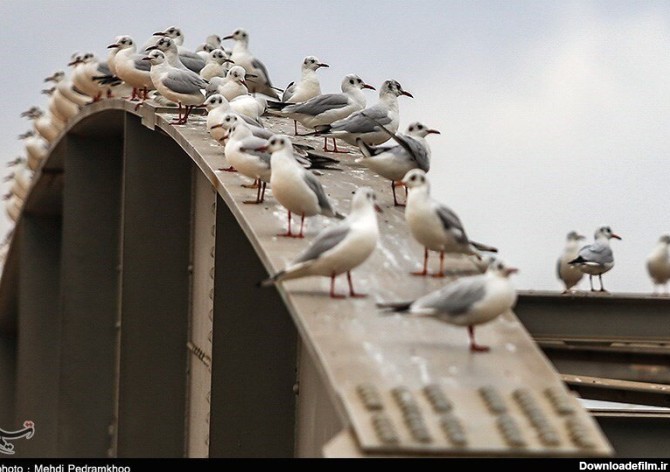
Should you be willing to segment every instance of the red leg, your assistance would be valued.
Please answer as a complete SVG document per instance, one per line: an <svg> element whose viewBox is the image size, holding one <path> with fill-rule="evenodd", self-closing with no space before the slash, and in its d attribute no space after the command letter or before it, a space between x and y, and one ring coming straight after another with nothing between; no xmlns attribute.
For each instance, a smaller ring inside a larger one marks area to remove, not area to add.
<svg viewBox="0 0 670 472"><path fill-rule="evenodd" d="M470 351L473 352L488 352L491 348L487 346L478 345L475 340L474 331L474 326L470 325L469 327L468 325L468 330L470 341Z"/></svg>
<svg viewBox="0 0 670 472"><path fill-rule="evenodd" d="M254 184L242 184L242 187L247 188L255 189L260 187L260 179L255 179L253 183Z"/></svg>
<svg viewBox="0 0 670 472"><path fill-rule="evenodd" d="M350 293L349 291L351 297L356 298L366 298L368 294L364 294L356 293L353 287L351 273L350 271L347 271L347 277L349 288Z"/></svg>
<svg viewBox="0 0 670 472"><path fill-rule="evenodd" d="M440 251L440 265L439 272L433 274L432 276L436 278L442 278L445 276L444 271L444 260L445 256L444 251Z"/></svg>
<svg viewBox="0 0 670 472"><path fill-rule="evenodd" d="M261 191L262 185L258 185L257 188L257 195L256 200L247 200L243 201L243 203L248 204L258 204L262 202L261 195ZM257 179L258 182L260 182L260 179Z"/></svg>
<svg viewBox="0 0 670 472"><path fill-rule="evenodd" d="M181 124L182 116L182 106L180 102L178 104L178 117L175 121L175 119L172 120L170 124L177 125L177 124Z"/></svg>
<svg viewBox="0 0 670 472"><path fill-rule="evenodd" d="M291 231L291 213L292 212L288 211L288 230L286 233L282 234L278 234L278 236L287 237L296 237Z"/></svg>
<svg viewBox="0 0 670 472"><path fill-rule="evenodd" d="M335 282L336 274L334 273L332 274L331 275L330 296L330 297L336 299L341 299L345 298L345 296L340 294L336 294L335 291Z"/></svg>
<svg viewBox="0 0 670 472"><path fill-rule="evenodd" d="M349 154L349 151L342 151L338 150L336 142L336 138L332 138L333 144L333 150L329 152L335 153L348 154Z"/></svg>
<svg viewBox="0 0 670 472"><path fill-rule="evenodd" d="M220 171L231 172L237 172L237 170L232 166L230 166L226 168L222 168L216 169Z"/></svg>
<svg viewBox="0 0 670 472"><path fill-rule="evenodd" d="M298 121L294 120L294 136L299 136L298 133L297 122Z"/></svg>
<svg viewBox="0 0 670 472"><path fill-rule="evenodd" d="M423 270L419 272L411 272L412 275L421 276L426 276L427 274L428 256L429 258L428 249L424 247L424 261Z"/></svg>
<svg viewBox="0 0 670 472"><path fill-rule="evenodd" d="M301 218L300 231L297 237L300 238L304 238L303 229L304 231L304 226L305 216L304 211L301 215Z"/></svg>
<svg viewBox="0 0 670 472"><path fill-rule="evenodd" d="M261 182L261 194L259 202L260 203L264 202L264 196L267 184L266 182Z"/></svg>
<svg viewBox="0 0 670 472"><path fill-rule="evenodd" d="M396 188L396 187L401 186L405 186L401 183L396 182L398 181L392 181L391 183L392 187L392 191L394 200L394 206L399 207L404 207L407 205L404 203L400 203L397 201ZM406 191L406 186L405 189Z"/></svg>

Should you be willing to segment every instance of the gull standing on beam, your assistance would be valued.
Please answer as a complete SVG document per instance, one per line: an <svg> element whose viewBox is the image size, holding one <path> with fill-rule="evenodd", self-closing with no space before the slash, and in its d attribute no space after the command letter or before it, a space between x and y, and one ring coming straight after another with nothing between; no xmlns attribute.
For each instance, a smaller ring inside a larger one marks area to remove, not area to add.
<svg viewBox="0 0 670 472"><path fill-rule="evenodd" d="M263 129L262 124L258 121L258 117L253 118L240 112L246 111L246 107L241 107L242 101L232 104L219 94L214 94L209 96L204 103L207 113L206 126L209 133L215 140L220 142L225 138L226 130L221 128L220 126L225 115L233 113L255 129L256 128ZM266 140L274 134L268 131L269 135L259 136ZM253 134L258 135L258 133Z"/></svg>
<svg viewBox="0 0 670 472"><path fill-rule="evenodd" d="M179 116L177 120L173 120L171 124L185 124L192 109L197 106L202 105L205 99L203 92L207 84L197 73L189 70L182 70L172 66L167 63L165 55L159 50L153 50L144 59L150 61L151 65L151 78L158 92L164 97L179 104ZM182 106L186 107L182 115Z"/></svg>
<svg viewBox="0 0 670 472"><path fill-rule="evenodd" d="M130 98L132 101L137 100L143 101L147 99L149 91L155 89L150 73L151 67L150 63L142 59L146 56L136 52L136 46L134 40L129 36L121 36L117 38L117 42L108 46L108 48L117 49L118 51L115 57L115 63L116 75L128 85L133 88L132 94Z"/></svg>
<svg viewBox="0 0 670 472"><path fill-rule="evenodd" d="M266 68L262 62L253 56L249 49L249 35L245 30L240 28L230 35L224 37L223 40L232 39L235 41L232 52L231 58L234 63L243 67L248 75L249 89L251 93L261 93L277 100L280 99L274 87L273 87Z"/></svg>
<svg viewBox="0 0 670 472"><path fill-rule="evenodd" d="M557 276L563 283L565 287L563 294L567 294L571 292L572 287L576 286L585 274L577 268L568 263L577 257L580 249L580 241L584 240L586 237L575 231L570 231L567 235L566 240L566 244L563 252L557 262Z"/></svg>
<svg viewBox="0 0 670 472"><path fill-rule="evenodd" d="M412 235L418 242L424 246L424 259L423 270L419 272L412 272L413 275L426 276L428 263L429 250L440 252L440 270L432 277L444 277L444 253L471 255L480 258L480 251L497 252L496 248L473 241L469 239L459 218L451 209L430 197L430 186L425 172L420 169L413 169L407 173L402 182L409 190L405 212L405 219Z"/></svg>
<svg viewBox="0 0 670 472"><path fill-rule="evenodd" d="M222 40L220 36L215 34L207 36L204 43L196 47L195 52L206 61L208 56L213 50L217 49L221 49L227 54L228 54L222 47Z"/></svg>
<svg viewBox="0 0 670 472"><path fill-rule="evenodd" d="M321 94L303 103L291 104L268 101L269 110L278 110L273 113L294 119L307 128L313 129L320 126L328 125L338 120L345 118L353 113L364 109L366 105L366 99L362 89L376 90L373 86L366 83L358 76L354 74L347 74L341 82L341 93L335 94ZM325 138L323 151L327 151L327 138Z"/></svg>
<svg viewBox="0 0 670 472"><path fill-rule="evenodd" d="M329 125L316 126L316 135L340 139L355 146L357 138L361 138L367 145L378 145L386 142L389 138L387 131L381 129L378 124L385 126L392 133L396 133L399 125L399 118L398 97L404 95L413 98L412 94L404 90L396 80L386 80L379 91L379 100L377 104L364 110L356 112L346 118L336 121Z"/></svg>
<svg viewBox="0 0 670 472"><path fill-rule="evenodd" d="M355 292L352 282L351 271L366 261L376 248L379 238L379 232L376 211L381 211L375 202L376 198L373 190L368 187L357 188L352 201L350 214L341 222L327 227L317 235L309 247L305 250L287 267L270 278L260 282L260 286L269 286L282 281L311 276L319 276L330 277L330 298L345 298L345 295L335 294L335 280L337 276L346 272L350 297L365 297L366 295Z"/></svg>
<svg viewBox="0 0 670 472"><path fill-rule="evenodd" d="M320 68L330 66L322 62L314 56L306 56L302 63L301 70L301 79L297 82L291 82L287 87L282 95L282 102L287 103L302 103L306 101L322 94L318 77L316 71ZM297 120L294 120L294 132L296 136L298 135L297 124Z"/></svg>
<svg viewBox="0 0 670 472"><path fill-rule="evenodd" d="M206 63L199 73L202 78L208 81L215 77L219 77L224 78L228 72L228 64L232 63L232 61L223 49L212 49L207 56Z"/></svg>
<svg viewBox="0 0 670 472"><path fill-rule="evenodd" d="M61 84L65 79L65 74L63 71L59 71L43 80L46 82L54 82L56 90L52 96L53 104L57 109L59 114L64 117L66 122L78 114L80 110L80 106L71 100L69 96L63 93ZM84 100L88 100L84 95L80 96ZM73 90L72 93L76 93Z"/></svg>
<svg viewBox="0 0 670 472"><path fill-rule="evenodd" d="M344 218L333 207L326 194L321 184L313 174L302 167L294 157L291 139L284 135L275 135L267 141L265 145L257 149L261 151L266 150L272 153L271 158L271 166L272 170L270 183L272 188L273 195L278 202L288 210L288 229L286 233L279 236L303 238L304 222L305 217L320 215L339 218ZM296 235L291 232L291 213L299 214L301 218L300 232Z"/></svg>
<svg viewBox="0 0 670 472"><path fill-rule="evenodd" d="M215 92L223 96L230 101L237 97L247 95L249 94L246 78L246 72L243 67L236 65L230 68L223 80L219 81Z"/></svg>
<svg viewBox="0 0 670 472"><path fill-rule="evenodd" d="M364 157L356 159L355 163L361 163L374 172L385 178L390 180L393 194L394 206L406 206L397 201L396 186L403 186L402 180L409 171L416 168L420 169L427 173L430 168L431 149L425 139L428 134L441 134L438 130L432 129L418 122L414 122L409 125L405 134L398 134L388 133L397 144L388 146L371 146L365 143L360 137L356 141ZM382 129L386 129L383 125L379 125Z"/></svg>
<svg viewBox="0 0 670 472"><path fill-rule="evenodd" d="M199 73L205 65L205 59L203 58L195 52L189 50L183 46L184 40L184 36L180 28L172 26L163 31L154 33L154 36L160 36L171 39L177 47L177 52L181 61L185 67L194 72Z"/></svg>
<svg viewBox="0 0 670 472"><path fill-rule="evenodd" d="M412 315L434 317L440 321L459 326L467 326L469 335L471 352L488 352L490 348L476 343L475 336L475 326L486 323L513 308L516 302L517 294L510 280L510 275L519 271L515 268L509 267L494 257L489 263L488 268L484 274L463 277L451 282L439 289L419 298L412 302L396 303L381 303L376 306L395 312L406 313Z"/></svg>
<svg viewBox="0 0 670 472"><path fill-rule="evenodd" d="M667 285L670 278L670 235L666 234L661 236L656 246L647 258L646 265L648 273L654 284L654 295L658 294L657 287L659 285L663 286L663 294L668 295L668 289Z"/></svg>
<svg viewBox="0 0 670 472"><path fill-rule="evenodd" d="M581 248L576 258L568 263L575 266L584 273L589 275L590 286L592 293L596 291L593 286L593 276L598 275L600 282L600 292L608 292L604 288L602 281L602 274L610 270L614 265L613 253L610 246L610 239L613 238L621 240L621 237L615 234L609 226L602 226L596 230L594 237L594 243Z"/></svg>

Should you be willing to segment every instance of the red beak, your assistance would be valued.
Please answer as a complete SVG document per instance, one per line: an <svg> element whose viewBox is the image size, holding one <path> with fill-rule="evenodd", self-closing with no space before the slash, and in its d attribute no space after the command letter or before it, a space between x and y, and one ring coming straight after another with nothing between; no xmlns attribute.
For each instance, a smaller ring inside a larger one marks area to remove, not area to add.
<svg viewBox="0 0 670 472"><path fill-rule="evenodd" d="M514 274L519 272L519 270L518 268L510 267L506 269L505 270L505 275L509 275Z"/></svg>
<svg viewBox="0 0 670 472"><path fill-rule="evenodd" d="M436 134L440 135L442 133L438 130L432 129L428 129L430 130L427 130L427 134Z"/></svg>
<svg viewBox="0 0 670 472"><path fill-rule="evenodd" d="M154 35L152 36L166 36L166 33L162 32L157 32L152 34Z"/></svg>
<svg viewBox="0 0 670 472"><path fill-rule="evenodd" d="M119 46L119 44L112 44L108 46L106 47L108 48L118 48Z"/></svg>
<svg viewBox="0 0 670 472"><path fill-rule="evenodd" d="M612 238L619 239L617 240L622 240L622 238L616 234L612 234Z"/></svg>
<svg viewBox="0 0 670 472"><path fill-rule="evenodd" d="M381 214L382 212L383 214L383 211L381 207L377 204L375 202L374 207L374 208L376 212Z"/></svg>
<svg viewBox="0 0 670 472"><path fill-rule="evenodd" d="M259 147L254 150L262 152L267 151L268 147L269 146L266 145Z"/></svg>
<svg viewBox="0 0 670 472"><path fill-rule="evenodd" d="M364 83L362 87L362 88L367 89L376 90L376 88L366 83Z"/></svg>

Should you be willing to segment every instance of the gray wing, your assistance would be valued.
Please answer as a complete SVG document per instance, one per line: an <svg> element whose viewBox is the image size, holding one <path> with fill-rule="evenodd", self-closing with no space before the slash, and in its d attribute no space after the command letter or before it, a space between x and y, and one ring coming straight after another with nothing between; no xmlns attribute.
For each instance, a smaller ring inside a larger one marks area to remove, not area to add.
<svg viewBox="0 0 670 472"><path fill-rule="evenodd" d="M138 54L134 56L133 57L133 61L135 69L142 71L150 72L151 67L151 63L147 60L143 60L143 55Z"/></svg>
<svg viewBox="0 0 670 472"><path fill-rule="evenodd" d="M468 244L469 242L468 238L459 217L449 208L443 205L437 204L435 210L437 215L441 221L444 229L449 232L452 233L457 241L462 244Z"/></svg>
<svg viewBox="0 0 670 472"><path fill-rule="evenodd" d="M304 179L307 184L317 196L319 207L327 213L335 213L331 205L321 184L318 180L313 174L309 172L304 172Z"/></svg>
<svg viewBox="0 0 670 472"><path fill-rule="evenodd" d="M99 62L97 68L97 72L98 72L104 75L113 75L109 67L107 62ZM148 62L150 61L145 61Z"/></svg>
<svg viewBox="0 0 670 472"><path fill-rule="evenodd" d="M430 168L430 160L428 152L424 144L409 136L396 135L396 138L404 141L407 147L403 146L407 150L411 157L416 163L419 169L423 170L424 172L428 172Z"/></svg>
<svg viewBox="0 0 670 472"><path fill-rule="evenodd" d="M282 102L287 102L294 94L296 88L296 84L295 82L291 82L286 88L283 93L282 96Z"/></svg>
<svg viewBox="0 0 670 472"><path fill-rule="evenodd" d="M202 89L206 89L207 83L203 79L192 71L180 70L171 70L164 80L164 85L173 91L177 93L192 94Z"/></svg>
<svg viewBox="0 0 670 472"><path fill-rule="evenodd" d="M201 69L205 66L205 61L198 54L193 52L188 51L179 53L179 58L185 67L194 72L199 73Z"/></svg>
<svg viewBox="0 0 670 472"><path fill-rule="evenodd" d="M262 73L262 76L261 74L257 74L261 80L266 82L269 87L272 87L272 85L266 68L263 63L259 60L255 58L254 58L251 63L253 67Z"/></svg>
<svg viewBox="0 0 670 472"><path fill-rule="evenodd" d="M209 83L206 88L206 94L208 97L213 94L218 93L218 88L222 83L224 79L221 77L217 76L210 79Z"/></svg>
<svg viewBox="0 0 670 472"><path fill-rule="evenodd" d="M317 259L319 257L324 253L337 245L346 238L350 230L350 226L344 222L339 224L333 225L328 227L324 230L316 237L311 245L296 259L295 263L299 263Z"/></svg>
<svg viewBox="0 0 670 472"><path fill-rule="evenodd" d="M266 140L253 135L247 137L242 140L241 148L244 153L258 157L267 167L268 169L272 166L270 164L271 158L271 153L260 151L254 150L266 144Z"/></svg>
<svg viewBox="0 0 670 472"><path fill-rule="evenodd" d="M283 111L290 113L304 114L310 116L317 116L329 110L334 109L343 108L349 104L349 98L343 94L324 94L315 97L305 102L286 106Z"/></svg>
<svg viewBox="0 0 670 472"><path fill-rule="evenodd" d="M593 262L599 264L605 264L614 262L612 250L608 245L596 242L596 243L583 247L577 255L588 262Z"/></svg>
<svg viewBox="0 0 670 472"><path fill-rule="evenodd" d="M344 131L350 133L369 133L379 130L378 124L387 125L392 122L387 111L383 106L376 105L365 110L354 113L348 117L335 122L331 126L331 131Z"/></svg>
<svg viewBox="0 0 670 472"><path fill-rule="evenodd" d="M468 312L473 305L484 297L486 292L486 280L484 276L474 276L459 279L447 285L416 300L411 306L412 312L416 309L429 309L434 310L436 316L443 315L460 315Z"/></svg>

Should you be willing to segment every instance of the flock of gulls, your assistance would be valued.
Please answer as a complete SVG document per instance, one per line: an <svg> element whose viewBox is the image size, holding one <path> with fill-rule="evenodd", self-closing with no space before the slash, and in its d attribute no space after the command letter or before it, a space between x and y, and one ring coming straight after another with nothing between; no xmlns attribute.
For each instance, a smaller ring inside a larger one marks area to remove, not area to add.
<svg viewBox="0 0 670 472"><path fill-rule="evenodd" d="M89 103L110 98L123 98L141 105L146 101L178 107L173 126L186 124L194 108L205 108L208 134L222 145L229 167L219 170L235 172L253 180L256 197L244 203L263 203L268 183L274 200L287 210L288 226L281 236L304 238L305 219L319 214L337 220L318 233L287 267L258 284L265 287L287 280L311 276L329 277L331 298L345 298L335 290L336 276L346 274L350 297L365 297L354 290L351 273L373 253L379 240L377 195L370 187L358 187L351 201L349 215L339 214L317 177L340 161L328 156L344 152L336 146L339 141L358 147L361 155L353 159L390 183L394 207L402 207L411 236L425 248L422 269L411 273L416 276L445 277L445 254L474 258L483 273L451 279L439 289L410 301L378 303L380 310L433 317L451 324L468 328L472 352L489 350L475 341L474 326L490 321L514 306L517 296L509 277L517 271L493 255L498 249L470 239L457 213L431 196L429 177L431 152L427 137L440 132L415 121L399 134L399 97L414 97L395 80L387 80L379 87L377 103L368 107L365 90L377 90L354 73L343 76L340 92L322 93L317 72L329 65L310 55L301 62L301 77L282 90L273 85L265 65L249 51L250 34L242 28L225 37L211 35L194 51L185 47L183 30L173 26L155 34L140 46L129 36L118 36L110 45L106 62L89 53L72 54L69 73L58 71L44 80L54 85L42 92L48 95L48 110L32 107L21 115L32 121L32 129L19 136L25 143L26 156L12 160L6 181L11 182L11 190L6 196L7 213L16 222L31 184L33 173L39 169L52 144L75 115ZM601 276L613 268L614 262L610 239L621 239L607 225L596 229L593 243L584 245L584 237L575 231L568 233L566 246L557 263L557 273L567 293L572 293L585 274L589 276L591 291L596 291L592 278L598 277L601 292L605 292ZM293 119L294 135L299 136L299 124L308 131L300 135L322 137L324 154L294 142L288 135L277 135L263 126L262 117L268 115ZM663 286L666 296L670 270L670 235L663 235L646 262L654 287ZM429 274L428 261L431 251L439 254L439 271ZM292 229L292 217L301 219L299 232ZM223 42L231 40L232 49L224 49ZM5 244L0 255L4 258L9 244ZM397 190L404 192L404 199L398 196Z"/></svg>

